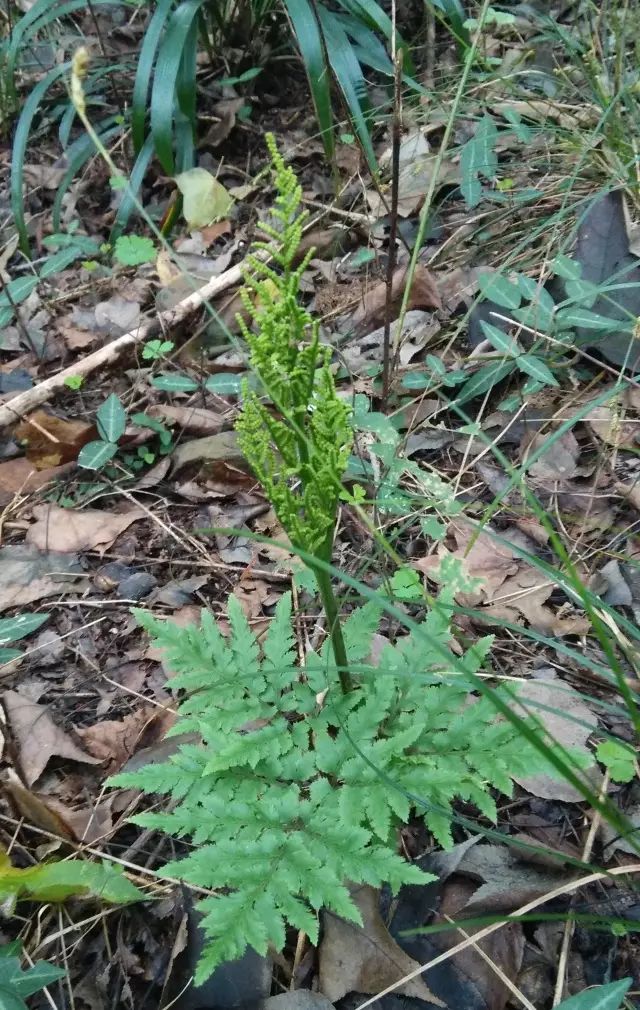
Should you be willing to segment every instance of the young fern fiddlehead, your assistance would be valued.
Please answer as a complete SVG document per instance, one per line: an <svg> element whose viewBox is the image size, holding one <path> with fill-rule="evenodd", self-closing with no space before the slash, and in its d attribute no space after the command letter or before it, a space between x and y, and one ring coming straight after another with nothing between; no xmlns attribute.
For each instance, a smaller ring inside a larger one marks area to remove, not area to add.
<svg viewBox="0 0 640 1010"><path fill-rule="evenodd" d="M271 222L259 225L267 240L256 242L248 263L242 300L253 327L240 320L241 329L250 351L250 367L260 383L260 395L245 388L242 413L236 425L242 450L263 487L294 547L320 560L320 566L307 561L315 575L330 627L336 662L340 669L343 690L351 689L336 602L326 566L331 560L335 523L343 476L353 439L349 407L338 398L330 365L331 350L319 341L319 323L299 302L300 279L314 251L309 251L296 266L295 262L307 213L300 209L302 189L293 171L283 160L271 135L266 135L277 196ZM269 253L274 266L261 259L257 252ZM264 402L263 395L269 396L275 410Z"/></svg>

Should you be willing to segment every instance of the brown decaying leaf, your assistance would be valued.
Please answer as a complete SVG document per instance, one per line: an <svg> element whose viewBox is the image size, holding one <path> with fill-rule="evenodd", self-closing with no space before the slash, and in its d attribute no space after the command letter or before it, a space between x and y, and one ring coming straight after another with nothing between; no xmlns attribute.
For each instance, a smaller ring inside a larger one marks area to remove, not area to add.
<svg viewBox="0 0 640 1010"><path fill-rule="evenodd" d="M73 470L75 464L69 463L45 469L36 469L35 465L24 457L20 457L0 463L0 508L10 503L17 494L26 494L38 490L47 484L63 476Z"/></svg>
<svg viewBox="0 0 640 1010"><path fill-rule="evenodd" d="M585 703L580 694L569 685L557 679L554 671L550 667L537 671L538 676L524 683L518 690L518 697L526 707L543 725L552 739L568 750L590 757L586 743L590 735L597 727L597 717ZM564 779L545 773L540 773L527 777L513 777L523 788L539 797L567 802L583 802L583 796L576 788ZM516 706L515 711L522 716L522 707Z"/></svg>
<svg viewBox="0 0 640 1010"><path fill-rule="evenodd" d="M65 509L52 504L35 506L33 511L36 521L29 529L26 535L26 542L40 548L63 552L71 552L84 549L107 548L115 541L117 537L135 521L145 517L146 513L142 509L135 507L126 512L120 513L89 509L81 511Z"/></svg>
<svg viewBox="0 0 640 1010"><path fill-rule="evenodd" d="M473 607L482 605L482 620L499 623L504 620L516 622L524 617L531 626L544 633L559 635L586 633L590 626L587 618L572 613L561 616L545 605L555 587L551 580L517 555L508 542L509 530L502 531L499 540L485 529L480 532L470 523L462 519L454 519L449 524L448 535L454 539L455 547L452 551L442 544L438 545L438 553L413 562L413 566L438 582L440 565L443 558L453 556L460 560L465 579L481 579L479 586L471 591L461 588L456 594L456 599L462 606Z"/></svg>
<svg viewBox="0 0 640 1010"><path fill-rule="evenodd" d="M196 464L224 462L234 466L248 466L239 448L237 434L233 431L223 431L216 434L182 443L172 454L172 470L174 474L189 464Z"/></svg>
<svg viewBox="0 0 640 1010"><path fill-rule="evenodd" d="M208 409L198 407L175 404L155 404L147 408L146 412L148 416L164 420L170 424L175 423L184 431L202 436L218 433L225 425L225 416Z"/></svg>
<svg viewBox="0 0 640 1010"><path fill-rule="evenodd" d="M175 713L167 709L148 704L141 707L120 720L106 720L93 726L78 730L77 734L90 754L100 761L105 763L108 774L112 774L121 769L124 765L138 750L150 747L163 737L175 722Z"/></svg>
<svg viewBox="0 0 640 1010"><path fill-rule="evenodd" d="M22 607L49 596L63 594L74 589L80 566L76 555L41 551L31 544L12 544L0 549L0 570L2 574L0 581L0 611L13 607Z"/></svg>
<svg viewBox="0 0 640 1010"><path fill-rule="evenodd" d="M75 460L83 446L97 436L95 425L83 421L62 419L43 410L37 410L15 427L14 440L25 444L27 458L37 470L47 470Z"/></svg>
<svg viewBox="0 0 640 1010"><path fill-rule="evenodd" d="M18 691L5 691L2 698L7 719L17 751L18 762L24 780L29 787L38 779L52 757L61 757L89 764L99 764L98 760L85 752L75 743L71 737L54 722L47 707L35 703L24 697Z"/></svg>
<svg viewBox="0 0 640 1010"><path fill-rule="evenodd" d="M479 949L483 951L488 961L481 957L477 950L469 947L453 955L447 965L446 971L456 973L448 986L442 986L439 990L450 989L450 996L459 998L446 1000L450 1007L462 1007L466 1010L503 1010L512 996L511 992L496 972L494 966L498 968L508 980L515 981L521 966L524 950L524 938L521 923L508 923L478 944ZM470 937L482 927L465 926L464 917L467 913L467 903L476 891L476 883L460 874L456 874L444 884L439 913L433 919L433 925L446 925L455 920ZM448 951L460 942L462 935L453 928L433 935L430 956ZM517 906L512 904L510 910Z"/></svg>
<svg viewBox="0 0 640 1010"><path fill-rule="evenodd" d="M354 328L354 336L363 335L384 324L387 294L386 281L379 281L366 292L352 317L352 324ZM418 263L414 276L407 309L432 309L441 308L441 301L434 275L423 265ZM392 308L391 319L397 319L404 292L407 269L404 264L395 269L392 284Z"/></svg>
<svg viewBox="0 0 640 1010"><path fill-rule="evenodd" d="M111 814L109 808L113 795L93 808L71 809L55 797L27 789L20 781L12 769L8 769L3 783L8 796L17 816L24 819L26 823L63 838L75 841L83 841L90 844L104 838L112 829Z"/></svg>
<svg viewBox="0 0 640 1010"><path fill-rule="evenodd" d="M359 926L327 912L323 913L323 933L319 951L319 972L320 990L334 1003L349 992L374 994L397 982L405 975L415 970L419 965L401 949L388 932L379 910L379 892L367 884L352 888L352 897L361 914L363 925ZM421 999L439 1006L445 1006L428 988L422 978L418 976L395 990L397 994Z"/></svg>
<svg viewBox="0 0 640 1010"><path fill-rule="evenodd" d="M572 431L566 431L560 437L552 439L550 432L538 433L526 432L520 447L520 457L524 462L535 453L536 454L543 450L542 454L528 469L529 474L537 484L550 490L563 485L580 472L577 466L580 448L576 438Z"/></svg>

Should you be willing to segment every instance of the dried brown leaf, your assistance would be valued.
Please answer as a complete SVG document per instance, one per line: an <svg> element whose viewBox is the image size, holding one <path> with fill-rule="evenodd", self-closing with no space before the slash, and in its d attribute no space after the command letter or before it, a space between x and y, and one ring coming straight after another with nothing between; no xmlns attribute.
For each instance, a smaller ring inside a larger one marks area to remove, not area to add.
<svg viewBox="0 0 640 1010"><path fill-rule="evenodd" d="M106 763L108 773L112 774L121 769L128 760L139 750L153 746L168 730L175 722L175 713L151 704L142 707L126 716L121 720L106 720L93 726L78 730L77 734L90 754L101 762Z"/></svg>
<svg viewBox="0 0 640 1010"><path fill-rule="evenodd" d="M54 595L61 595L74 589L78 574L81 570L78 560L75 555L42 551L30 544L11 544L0 549L0 569L2 576L0 583L0 611L13 607L22 607L46 597Z"/></svg>
<svg viewBox="0 0 640 1010"><path fill-rule="evenodd" d="M149 407L146 412L150 417L162 419L170 423L175 423L184 431L202 436L213 434L221 431L226 421L223 415L204 408L174 404L156 404Z"/></svg>
<svg viewBox="0 0 640 1010"><path fill-rule="evenodd" d="M29 529L25 538L26 542L42 549L49 549L65 553L84 549L107 548L115 541L118 536L134 522L147 516L142 509L135 507L126 512L120 513L89 509L82 511L65 509L53 504L44 504L34 507L33 511L36 521Z"/></svg>
<svg viewBox="0 0 640 1010"><path fill-rule="evenodd" d="M364 335L384 324L387 298L386 281L379 281L366 292L352 317L352 323L355 330L355 336ZM418 264L414 275L407 310L441 308L441 301L434 276L423 264ZM392 319L396 319L399 313L405 287L407 268L403 265L395 269L392 282Z"/></svg>
<svg viewBox="0 0 640 1010"><path fill-rule="evenodd" d="M65 420L42 410L38 410L22 421L16 428L14 434L15 439L26 446L26 457L37 470L46 470L76 460L81 448L97 436L95 425L78 420Z"/></svg>
<svg viewBox="0 0 640 1010"><path fill-rule="evenodd" d="M24 457L20 457L0 463L0 508L11 502L17 494L25 494L38 490L47 484L63 476L73 469L74 464L68 463L46 469L36 469L33 463Z"/></svg>
<svg viewBox="0 0 640 1010"><path fill-rule="evenodd" d="M415 970L419 965L402 950L388 932L379 910L379 892L368 885L360 885L352 889L352 897L362 916L362 927L327 912L323 914L323 934L319 952L319 978L321 991L334 1003L350 992L374 994L397 982L405 975ZM420 976L396 988L398 994L424 1000L439 1006L445 1006L428 988Z"/></svg>
<svg viewBox="0 0 640 1010"><path fill-rule="evenodd" d="M5 691L2 698L7 719L17 751L18 762L24 780L29 787L39 778L52 757L61 757L88 764L99 764L96 759L82 750L65 731L54 722L47 707L33 702L16 691Z"/></svg>
<svg viewBox="0 0 640 1010"><path fill-rule="evenodd" d="M551 668L537 671L539 676L518 687L518 698L543 725L552 739L568 750L580 753L587 758L592 757L585 743L597 726L597 718L578 692L569 685L559 680ZM539 797L567 802L583 802L583 796L573 785L560 777L544 773L539 773L528 777L514 776L515 780L527 791ZM521 715L523 709L518 705L514 710Z"/></svg>

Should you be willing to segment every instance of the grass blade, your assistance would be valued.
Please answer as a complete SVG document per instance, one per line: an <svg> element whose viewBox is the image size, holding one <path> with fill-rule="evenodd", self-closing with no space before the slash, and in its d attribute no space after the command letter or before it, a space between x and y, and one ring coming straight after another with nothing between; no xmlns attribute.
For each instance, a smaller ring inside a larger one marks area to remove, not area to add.
<svg viewBox="0 0 640 1010"><path fill-rule="evenodd" d="M30 256L30 245L25 216L23 194L24 163L32 122L48 89L61 77L70 70L71 63L67 62L50 70L35 86L25 102L16 127L13 143L10 187L12 211L21 249L25 255Z"/></svg>
<svg viewBox="0 0 640 1010"><path fill-rule="evenodd" d="M390 46L393 32L391 19L375 0L340 0L341 6L352 15L354 21L358 21L383 36ZM403 66L405 73L411 76L415 76L415 69L409 48L398 31L396 29L396 48L403 51Z"/></svg>
<svg viewBox="0 0 640 1010"><path fill-rule="evenodd" d="M52 226L55 233L61 231L61 217L63 200L74 179L82 168L95 152L95 148L90 137L84 134L71 144L65 153L68 163L68 167L57 189L52 209ZM97 129L100 140L105 144L122 132L122 125L107 126L117 117L113 116L104 121Z"/></svg>
<svg viewBox="0 0 640 1010"><path fill-rule="evenodd" d="M173 127L178 79L184 51L193 23L204 0L186 0L174 12L168 23L158 56L153 84L151 102L151 127L156 154L165 172L171 176L175 171L175 163L173 149ZM195 92L195 77L192 85Z"/></svg>
<svg viewBox="0 0 640 1010"><path fill-rule="evenodd" d="M378 169L377 162L371 141L367 119L367 115L369 111L366 85L360 64L346 33L335 14L318 5L318 15L324 36L329 61L338 84L343 94L354 127L372 172L377 173Z"/></svg>
<svg viewBox="0 0 640 1010"><path fill-rule="evenodd" d="M333 120L330 91L330 75L319 25L313 8L309 0L284 0L288 16L299 47L306 73L327 159L333 161L335 147L334 143Z"/></svg>
<svg viewBox="0 0 640 1010"><path fill-rule="evenodd" d="M132 107L131 124L133 144L136 155L140 154L145 140L145 127L149 87L153 74L153 68L162 35L170 15L174 0L158 0L156 8L150 20L145 33L137 65L132 97Z"/></svg>
<svg viewBox="0 0 640 1010"><path fill-rule="evenodd" d="M140 189L150 161L153 154L153 138L151 134L146 140L136 159L130 175L128 188L123 191L122 198L117 211L110 238L112 244L125 228L134 208L136 196Z"/></svg>
<svg viewBox="0 0 640 1010"><path fill-rule="evenodd" d="M10 103L16 101L15 80L15 73L18 59L27 47L26 36L40 31L56 20L79 10L86 10L87 5L86 0L68 0L57 5L51 4L51 0L38 0L19 20L13 28L6 55L5 78L7 83L8 97ZM120 6L113 0L93 0L93 6Z"/></svg>

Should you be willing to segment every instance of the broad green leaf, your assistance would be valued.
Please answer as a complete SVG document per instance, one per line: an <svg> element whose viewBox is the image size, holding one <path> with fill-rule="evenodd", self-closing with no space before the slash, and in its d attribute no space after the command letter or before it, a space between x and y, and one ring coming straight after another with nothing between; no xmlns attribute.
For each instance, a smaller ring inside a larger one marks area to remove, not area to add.
<svg viewBox="0 0 640 1010"><path fill-rule="evenodd" d="M7 854L0 853L0 898L4 899L9 897L42 902L61 902L70 897L92 896L111 903L118 904L141 900L145 897L124 875L121 868L115 864L105 862L101 864L78 859L42 863L23 869L13 866Z"/></svg>
<svg viewBox="0 0 640 1010"><path fill-rule="evenodd" d="M86 254L82 250L77 247L69 246L69 247L61 249L47 258L40 269L40 279L43 280L60 272L79 259L86 258Z"/></svg>
<svg viewBox="0 0 640 1010"><path fill-rule="evenodd" d="M426 390L431 388L434 384L434 376L430 373L421 370L419 371L412 371L402 376L401 382L401 386L406 389L411 389Z"/></svg>
<svg viewBox="0 0 640 1010"><path fill-rule="evenodd" d="M284 0L284 4L299 47L302 60L309 83L313 103L327 159L333 162L334 152L334 139L332 105L330 90L331 83L329 68L326 61L325 52L319 25L311 0Z"/></svg>
<svg viewBox="0 0 640 1010"><path fill-rule="evenodd" d="M5 645L8 643L19 640L29 635L44 623L48 618L49 614L22 614L4 619L0 619L0 645Z"/></svg>
<svg viewBox="0 0 640 1010"><path fill-rule="evenodd" d="M604 331L615 333L622 331L630 332L633 324L610 319L593 312L587 309L576 306L559 309L556 315L556 320L559 327L563 329L568 328L580 328Z"/></svg>
<svg viewBox="0 0 640 1010"><path fill-rule="evenodd" d="M86 469L100 469L113 458L118 450L118 445L109 441L99 440L95 440L85 445L81 450L78 456L78 465Z"/></svg>
<svg viewBox="0 0 640 1010"><path fill-rule="evenodd" d="M183 196L183 215L190 229L205 227L226 217L232 208L234 201L224 186L206 169L196 167L177 175L174 180Z"/></svg>
<svg viewBox="0 0 640 1010"><path fill-rule="evenodd" d="M502 307L512 310L519 308L522 300L522 294L518 285L511 282L499 273L485 273L480 275L478 281L480 291L484 298L491 300Z"/></svg>
<svg viewBox="0 0 640 1010"><path fill-rule="evenodd" d="M511 357L518 355L520 350L514 337L508 335L497 327L482 320L481 321L481 327L485 336L498 351Z"/></svg>
<svg viewBox="0 0 640 1010"><path fill-rule="evenodd" d="M533 138L532 130L522 120L520 115L514 110L509 108L501 110L501 114L506 121L510 123L517 138L522 144L529 144Z"/></svg>
<svg viewBox="0 0 640 1010"><path fill-rule="evenodd" d="M12 985L0 984L0 1010L27 1010L27 1006L21 996L17 993Z"/></svg>
<svg viewBox="0 0 640 1010"><path fill-rule="evenodd" d="M193 392L201 386L198 382L188 376L177 373L164 373L152 378L151 383L155 388L169 392Z"/></svg>
<svg viewBox="0 0 640 1010"><path fill-rule="evenodd" d="M563 1001L557 1006L555 1010L619 1010L623 1003L624 998L632 982L632 978L627 978L601 986L596 986L585 990Z"/></svg>
<svg viewBox="0 0 640 1010"><path fill-rule="evenodd" d="M574 261L568 256L564 254L560 254L551 262L551 268L554 274L558 277L565 280L576 280L580 278L582 273L582 268L581 264Z"/></svg>
<svg viewBox="0 0 640 1010"><path fill-rule="evenodd" d="M10 322L14 315L14 306L19 304L26 300L39 282L39 278L31 273L25 276L14 278L8 282L0 293L0 326L5 326Z"/></svg>
<svg viewBox="0 0 640 1010"><path fill-rule="evenodd" d="M518 286L523 296L531 302L534 308L539 309L547 313L553 313L555 306L554 300L548 291L535 278L522 274L517 274L517 280Z"/></svg>
<svg viewBox="0 0 640 1010"><path fill-rule="evenodd" d="M485 114L478 124L474 135L463 146L460 159L461 181L461 191L469 207L474 207L480 202L482 191L479 179L479 175L492 182L497 173L498 165L495 147L498 136L496 124L490 115Z"/></svg>
<svg viewBox="0 0 640 1010"><path fill-rule="evenodd" d="M25 970L13 975L11 983L14 991L23 998L28 997L66 975L65 971L45 961L38 961L32 966Z"/></svg>
<svg viewBox="0 0 640 1010"><path fill-rule="evenodd" d="M114 258L123 265L130 266L135 266L155 261L156 255L156 248L153 241L148 237L133 235L119 235L116 240L114 248Z"/></svg>
<svg viewBox="0 0 640 1010"><path fill-rule="evenodd" d="M612 781L620 783L628 783L636 776L636 769L635 752L627 745L615 740L606 740L598 744L596 751L596 757L609 771Z"/></svg>
<svg viewBox="0 0 640 1010"><path fill-rule="evenodd" d="M520 354L515 360L519 369L537 381L547 385L556 386L560 385L548 366L536 356L532 354Z"/></svg>
<svg viewBox="0 0 640 1010"><path fill-rule="evenodd" d="M568 297L583 307L588 309L592 308L600 293L599 287L591 282L581 279L566 281L566 292Z"/></svg>
<svg viewBox="0 0 640 1010"><path fill-rule="evenodd" d="M10 662L22 655L21 650L13 649L8 649L0 646L0 665Z"/></svg>
<svg viewBox="0 0 640 1010"><path fill-rule="evenodd" d="M98 430L101 437L106 441L113 442L117 442L125 431L127 415L118 396L112 392L107 399L98 409L96 413L96 418Z"/></svg>
<svg viewBox="0 0 640 1010"><path fill-rule="evenodd" d="M236 395L242 392L243 383L247 377L240 374L219 372L209 377L205 382L205 387L208 391L222 395Z"/></svg>
<svg viewBox="0 0 640 1010"><path fill-rule="evenodd" d="M460 191L467 206L471 209L475 208L482 200L483 188L474 165L474 150L469 140L463 147L460 158L460 168L461 176Z"/></svg>
<svg viewBox="0 0 640 1010"><path fill-rule="evenodd" d="M402 567L396 570L390 580L390 585L393 595L399 599L409 601L420 599L424 597L421 580L418 572L411 568Z"/></svg>
<svg viewBox="0 0 640 1010"><path fill-rule="evenodd" d="M498 363L490 363L484 366L471 376L454 399L453 403L460 404L485 393L516 369L516 359L512 359Z"/></svg>

